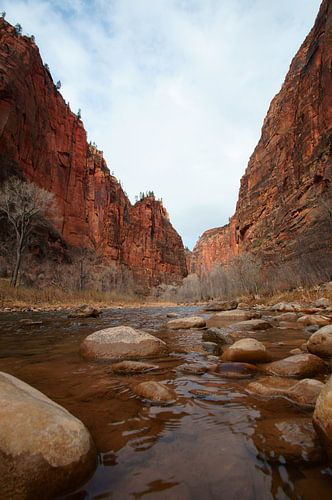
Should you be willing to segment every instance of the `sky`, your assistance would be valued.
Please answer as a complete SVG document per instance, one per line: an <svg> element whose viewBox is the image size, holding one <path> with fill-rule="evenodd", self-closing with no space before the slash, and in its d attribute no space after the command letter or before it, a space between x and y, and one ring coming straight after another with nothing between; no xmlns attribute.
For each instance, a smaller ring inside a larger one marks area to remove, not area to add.
<svg viewBox="0 0 332 500"><path fill-rule="evenodd" d="M204 230L226 224L235 210L241 176L258 141L263 120L271 100L280 88L291 61L313 24L319 8L320 0L170 0L0 0L0 11L6 11L6 19L13 24L21 23L24 34L34 35L44 62L49 65L54 81L62 81L61 93L75 113L80 107L82 118L89 137L103 152L109 167L116 175L132 202L140 192L153 190L157 198L162 198L173 225L183 238L184 244L191 248Z"/></svg>

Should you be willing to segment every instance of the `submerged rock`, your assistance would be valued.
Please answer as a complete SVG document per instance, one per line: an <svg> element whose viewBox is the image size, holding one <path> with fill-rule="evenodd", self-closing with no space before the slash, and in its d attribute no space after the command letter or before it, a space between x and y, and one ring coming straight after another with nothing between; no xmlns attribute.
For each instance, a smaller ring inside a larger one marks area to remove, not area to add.
<svg viewBox="0 0 332 500"><path fill-rule="evenodd" d="M27 326L38 326L43 324L44 323L40 320L35 320L28 318L26 319L22 319L18 322L22 325Z"/></svg>
<svg viewBox="0 0 332 500"><path fill-rule="evenodd" d="M263 365L262 368L268 373L279 376L284 377L306 378L328 372L328 367L326 363L318 357L312 354L304 353L287 357L287 358Z"/></svg>
<svg viewBox="0 0 332 500"><path fill-rule="evenodd" d="M303 462L316 463L322 460L323 456L323 451L312 424L311 419L307 418L293 418L288 420L278 419L269 419L258 422L253 439L255 445L261 454L267 459L273 462L278 461L282 463L289 462Z"/></svg>
<svg viewBox="0 0 332 500"><path fill-rule="evenodd" d="M0 397L1 401L0 412L0 489L2 498L49 498L54 497L66 490L79 486L93 471L96 465L96 451L91 437L85 426L65 409L48 398L42 393L11 375L0 372Z"/></svg>
<svg viewBox="0 0 332 500"><path fill-rule="evenodd" d="M183 329L198 328L205 327L206 323L206 322L203 318L199 317L188 317L186 318L181 318L170 321L167 323L167 327L171 329Z"/></svg>
<svg viewBox="0 0 332 500"><path fill-rule="evenodd" d="M256 366L248 363L238 362L232 362L228 363L226 362L222 362L215 366L211 371L216 374L222 377L226 378L230 378L241 379L250 378L256 374L258 370Z"/></svg>
<svg viewBox="0 0 332 500"><path fill-rule="evenodd" d="M101 314L100 310L95 308L88 305L82 305L70 313L68 315L69 318L83 318L92 317L96 318L97 317Z"/></svg>
<svg viewBox="0 0 332 500"><path fill-rule="evenodd" d="M222 356L222 361L232 361L253 363L257 362L260 363L264 363L271 359L268 353L264 344L255 339L251 338L246 338L237 341L225 350Z"/></svg>
<svg viewBox="0 0 332 500"><path fill-rule="evenodd" d="M134 390L135 394L142 398L147 399L153 402L169 403L175 401L176 397L175 392L167 387L167 386L159 382L153 381L147 381L141 383L134 387L133 392Z"/></svg>
<svg viewBox="0 0 332 500"><path fill-rule="evenodd" d="M323 383L314 379L305 379L298 381L291 379L275 377L264 377L257 381L249 383L247 390L249 392L264 397L284 397L298 405L308 407L314 407L319 394L324 386Z"/></svg>
<svg viewBox="0 0 332 500"><path fill-rule="evenodd" d="M127 326L119 326L98 331L86 337L80 347L81 355L88 360L95 360L102 359L106 360L136 358L141 358L148 357L160 354L166 351L166 344L159 339L145 332L139 331Z"/></svg>
<svg viewBox="0 0 332 500"><path fill-rule="evenodd" d="M130 374L143 373L158 370L159 366L152 364L142 362L125 360L121 362L112 364L111 368L114 373L121 374Z"/></svg>
<svg viewBox="0 0 332 500"><path fill-rule="evenodd" d="M202 346L205 351L213 355L219 356L222 351L222 347L218 344L214 342L202 342Z"/></svg>
<svg viewBox="0 0 332 500"><path fill-rule="evenodd" d="M192 363L184 364L177 367L177 371L178 370L184 373L196 375L200 375L205 373L207 372L209 367L208 366Z"/></svg>

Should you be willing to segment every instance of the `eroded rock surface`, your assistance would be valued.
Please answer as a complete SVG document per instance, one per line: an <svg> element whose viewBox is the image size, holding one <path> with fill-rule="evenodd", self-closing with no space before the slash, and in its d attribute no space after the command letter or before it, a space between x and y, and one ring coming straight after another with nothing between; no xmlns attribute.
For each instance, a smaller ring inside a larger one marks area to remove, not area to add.
<svg viewBox="0 0 332 500"><path fill-rule="evenodd" d="M46 491L48 497L54 497L62 492L79 485L92 473L96 465L96 451L91 437L85 426L65 409L48 398L43 394L20 380L1 371L0 376L0 483L1 497L6 498L45 498Z"/></svg>

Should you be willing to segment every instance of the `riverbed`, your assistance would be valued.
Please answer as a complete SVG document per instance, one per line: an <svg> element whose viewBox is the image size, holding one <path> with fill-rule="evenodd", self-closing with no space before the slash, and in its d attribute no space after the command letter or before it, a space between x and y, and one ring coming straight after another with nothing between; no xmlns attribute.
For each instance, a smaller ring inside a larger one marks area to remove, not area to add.
<svg viewBox="0 0 332 500"><path fill-rule="evenodd" d="M89 428L99 452L98 465L92 477L75 492L70 492L62 498L70 499L145 498L154 499L279 499L294 498L326 500L331 498L332 484L332 471L326 463L289 463L280 457L273 461L267 459L255 445L262 424L267 425L277 417L290 422L295 419L311 417L312 410L300 408L282 398L268 400L251 395L246 391L248 379L226 379L210 372L199 375L183 373L178 367L184 364L205 364L211 362L201 344L202 330L173 331L166 329L167 313L174 312L181 316L205 315L196 307L163 308L112 309L106 311L97 319L68 319L65 312L15 313L0 313L0 370L11 374L30 384L67 409ZM128 325L155 335L168 344L168 355L148 360L160 367L156 372L137 375L113 375L110 363L86 362L79 355L80 342L90 333L104 328L119 325ZM309 335L302 329L288 325L254 334L265 344L276 359L286 357L292 349L299 346ZM170 405L151 404L137 397L132 389L137 383L146 380L154 380L164 383L176 392L176 401ZM19 322L26 318L43 321L41 325L28 326Z"/></svg>

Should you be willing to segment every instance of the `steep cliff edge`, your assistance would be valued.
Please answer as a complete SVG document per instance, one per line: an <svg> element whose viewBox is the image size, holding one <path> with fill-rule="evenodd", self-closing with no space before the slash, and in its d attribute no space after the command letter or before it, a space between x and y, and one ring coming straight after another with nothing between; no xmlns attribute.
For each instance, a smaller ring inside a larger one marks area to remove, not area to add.
<svg viewBox="0 0 332 500"><path fill-rule="evenodd" d="M332 1L323 0L314 26L292 62L281 91L273 100L263 125L261 137L242 179L236 210L230 225L223 228L207 231L198 242L193 252L193 261L196 271L200 274L210 270L214 263L226 263L235 255L247 250L260 255L267 262L273 262L278 258L285 262L300 260L304 263L322 261L331 261L332 251L332 37Z"/></svg>
<svg viewBox="0 0 332 500"><path fill-rule="evenodd" d="M14 173L23 173L25 178L54 193L58 210L57 228L68 245L95 250L110 262L126 266L133 271L135 277L148 285L179 280L186 275L186 264L182 240L170 223L166 212L161 203L152 198L148 198L132 206L115 177L110 174L101 152L88 145L86 133L82 122L70 109L55 86L47 66L43 65L37 46L31 38L18 35L13 27L0 18L0 150L1 180Z"/></svg>

